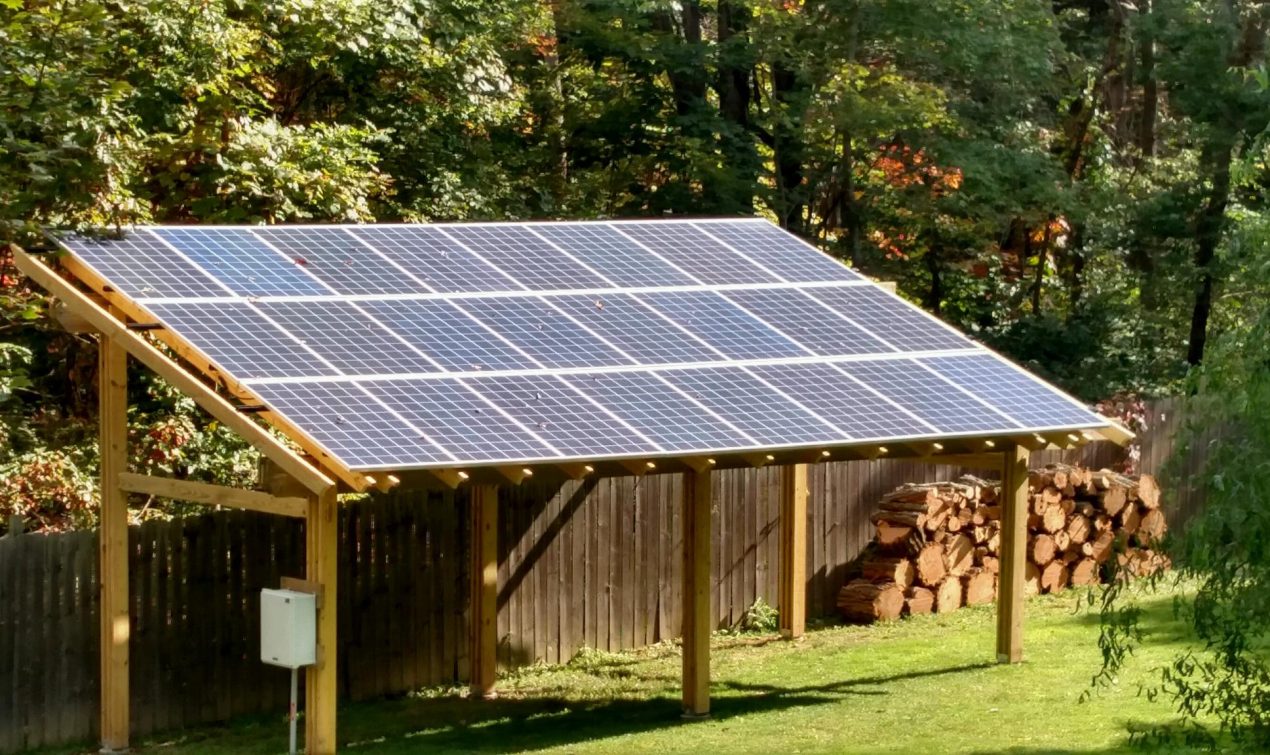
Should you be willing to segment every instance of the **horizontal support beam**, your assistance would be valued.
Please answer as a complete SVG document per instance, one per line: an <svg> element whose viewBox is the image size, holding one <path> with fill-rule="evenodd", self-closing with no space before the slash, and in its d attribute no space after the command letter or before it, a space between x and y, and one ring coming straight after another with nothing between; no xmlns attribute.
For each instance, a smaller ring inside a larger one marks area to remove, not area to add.
<svg viewBox="0 0 1270 755"><path fill-rule="evenodd" d="M929 464L941 464L984 469L1001 470L1003 465L1002 453L983 453L981 454L944 454L920 457L918 461Z"/></svg>
<svg viewBox="0 0 1270 755"><path fill-rule="evenodd" d="M113 339L131 355L171 383L224 425L235 432L312 492L319 494L334 486L335 482L320 470L310 464L262 427L243 415L220 394L180 368L156 347L126 327L103 308L40 261L22 250L14 248L14 260L19 270L85 320L100 333ZM365 476L350 473L341 476L354 490L363 491L371 484Z"/></svg>
<svg viewBox="0 0 1270 755"><path fill-rule="evenodd" d="M124 491L215 506L222 506L302 519L307 516L308 500L300 497L281 497L258 491L253 491L199 482L132 473L119 473L119 487Z"/></svg>

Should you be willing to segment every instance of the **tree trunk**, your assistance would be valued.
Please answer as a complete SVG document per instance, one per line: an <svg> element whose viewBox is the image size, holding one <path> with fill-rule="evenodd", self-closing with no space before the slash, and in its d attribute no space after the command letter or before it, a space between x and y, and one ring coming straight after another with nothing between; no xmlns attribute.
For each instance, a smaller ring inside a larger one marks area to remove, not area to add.
<svg viewBox="0 0 1270 755"><path fill-rule="evenodd" d="M1142 156L1148 158L1155 156L1156 138L1156 130L1159 102L1158 82L1156 72L1155 47L1154 33L1152 29L1152 0L1140 0L1140 22L1144 29L1139 43L1142 84L1142 94L1141 117L1139 124L1138 146Z"/></svg>
<svg viewBox="0 0 1270 755"><path fill-rule="evenodd" d="M1193 261L1198 274L1193 301L1188 357L1188 364L1198 365L1202 362L1207 340L1207 329L1212 307L1214 279L1211 267L1225 228L1225 214L1229 200L1231 173L1231 161L1234 150L1234 139L1232 135L1225 134L1209 141L1203 149L1201 164L1207 166L1210 172L1210 184L1207 197L1197 219L1195 232L1196 246Z"/></svg>

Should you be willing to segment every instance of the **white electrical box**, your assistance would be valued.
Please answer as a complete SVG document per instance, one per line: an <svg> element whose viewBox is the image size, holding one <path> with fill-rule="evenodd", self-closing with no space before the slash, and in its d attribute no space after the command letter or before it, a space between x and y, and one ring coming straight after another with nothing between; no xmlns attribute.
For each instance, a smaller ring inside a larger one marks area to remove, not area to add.
<svg viewBox="0 0 1270 755"><path fill-rule="evenodd" d="M316 598L313 594L283 589L261 589L261 660L265 663L292 669L316 663Z"/></svg>

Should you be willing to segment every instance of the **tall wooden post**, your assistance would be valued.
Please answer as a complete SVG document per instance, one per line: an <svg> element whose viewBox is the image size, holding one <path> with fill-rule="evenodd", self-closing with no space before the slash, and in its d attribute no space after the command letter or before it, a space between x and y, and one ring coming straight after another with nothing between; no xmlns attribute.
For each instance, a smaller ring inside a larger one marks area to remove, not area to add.
<svg viewBox="0 0 1270 755"><path fill-rule="evenodd" d="M495 695L497 638L497 579L498 557L497 543L498 521L498 487L494 485L474 485L471 491L471 557L470 578L471 582L470 601L471 663L470 694L474 698L492 699Z"/></svg>
<svg viewBox="0 0 1270 755"><path fill-rule="evenodd" d="M799 464L784 468L781 478L780 499L780 551L778 608L781 635L787 639L795 639L802 636L805 630L806 587L807 506L809 494L807 465Z"/></svg>
<svg viewBox="0 0 1270 755"><path fill-rule="evenodd" d="M1001 500L1002 508L1002 524L1000 534L1000 564L997 627L997 658L999 663L1016 663L1022 660L1022 635L1026 541L1026 525L1028 505L1028 449L1017 445L1004 451Z"/></svg>
<svg viewBox="0 0 1270 755"><path fill-rule="evenodd" d="M332 487L327 492L310 497L306 521L306 578L317 590L317 663L305 670L305 753L325 755L336 751L337 717L337 647L338 504L336 487Z"/></svg>
<svg viewBox="0 0 1270 755"><path fill-rule="evenodd" d="M121 752L129 747L130 690L129 685L129 650L130 628L128 589L128 530L127 495L119 486L119 474L127 471L127 358L125 350L111 338L104 335L99 340L99 363L98 368L100 480L99 571L100 606L100 727L102 752Z"/></svg>
<svg viewBox="0 0 1270 755"><path fill-rule="evenodd" d="M712 479L710 469L685 473L683 483L684 514L683 553L682 625L683 665L683 704L685 717L702 717L709 714L710 706L709 686L710 678L710 599Z"/></svg>

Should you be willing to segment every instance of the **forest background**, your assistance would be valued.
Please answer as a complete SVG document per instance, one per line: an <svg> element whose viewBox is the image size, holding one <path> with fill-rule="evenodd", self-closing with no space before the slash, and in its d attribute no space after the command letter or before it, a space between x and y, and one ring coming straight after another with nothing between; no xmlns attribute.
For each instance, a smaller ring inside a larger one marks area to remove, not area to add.
<svg viewBox="0 0 1270 755"><path fill-rule="evenodd" d="M1267 143L1270 91L1266 62L1270 7L1256 0L592 0L182 0L0 0L0 243L43 248L43 229L108 229L132 223L241 223L417 221L761 214L878 279L897 281L902 294L1081 397L1134 421L1138 398L1193 390L1216 360L1230 377L1270 352L1262 327L1270 286ZM0 267L0 530L16 514L32 529L92 527L96 505L95 341L61 331L46 314L46 302L3 254ZM243 444L156 378L138 372L131 389L133 459L144 470L233 484L253 479L255 458ZM150 502L133 510L136 518L181 514L179 505Z"/></svg>

